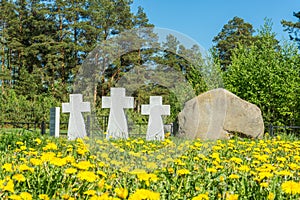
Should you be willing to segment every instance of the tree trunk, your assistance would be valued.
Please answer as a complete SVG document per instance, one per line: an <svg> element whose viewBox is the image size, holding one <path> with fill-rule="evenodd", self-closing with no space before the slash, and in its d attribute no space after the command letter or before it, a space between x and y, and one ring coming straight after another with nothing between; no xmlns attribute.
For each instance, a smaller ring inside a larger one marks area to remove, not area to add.
<svg viewBox="0 0 300 200"><path fill-rule="evenodd" d="M58 8L59 18L59 41L61 45L60 54L62 55L60 55L62 60L60 61L62 62L61 69L61 73L62 83L64 87L65 85L65 50L63 46L62 45L63 41L63 21L61 13L60 15L61 9L60 5Z"/></svg>
<svg viewBox="0 0 300 200"><path fill-rule="evenodd" d="M96 82L94 86L93 97L93 104L94 108L96 108L97 94L97 86Z"/></svg>
<svg viewBox="0 0 300 200"><path fill-rule="evenodd" d="M2 65L1 63L2 74L4 72L5 68L5 48L3 44L2 53L2 57L1 61ZM4 79L2 79L1 81L1 85L2 93L3 95L5 91L3 90L5 90L4 85Z"/></svg>

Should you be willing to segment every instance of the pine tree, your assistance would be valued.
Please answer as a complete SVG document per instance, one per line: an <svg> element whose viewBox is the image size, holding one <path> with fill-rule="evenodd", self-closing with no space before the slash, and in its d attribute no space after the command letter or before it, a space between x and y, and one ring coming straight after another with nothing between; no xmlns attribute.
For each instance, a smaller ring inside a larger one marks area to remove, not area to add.
<svg viewBox="0 0 300 200"><path fill-rule="evenodd" d="M285 28L284 31L287 31L289 33L290 39L297 42L300 49L300 34L300 11L292 13L294 14L292 15L297 18L297 22L294 22L283 20L281 22L284 28Z"/></svg>
<svg viewBox="0 0 300 200"><path fill-rule="evenodd" d="M231 61L231 57L233 50L239 46L237 45L242 45L249 46L255 39L252 34L255 33L251 24L246 22L241 18L237 17L234 17L234 18L224 25L221 31L218 35L214 37L213 42L215 43L214 48L216 51L216 55L217 55L221 65L221 68L224 72L229 64L230 65Z"/></svg>

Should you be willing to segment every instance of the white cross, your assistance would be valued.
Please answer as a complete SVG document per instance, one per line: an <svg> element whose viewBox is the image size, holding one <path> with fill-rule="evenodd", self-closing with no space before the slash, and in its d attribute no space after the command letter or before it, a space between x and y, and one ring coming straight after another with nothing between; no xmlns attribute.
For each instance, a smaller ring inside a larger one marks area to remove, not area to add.
<svg viewBox="0 0 300 200"><path fill-rule="evenodd" d="M70 103L63 103L62 106L62 112L65 113L70 113L68 129L68 138L69 140L73 140L77 138L82 138L86 136L87 136L83 117L81 113L84 112L89 112L91 111L90 106L90 102L82 102L82 94L70 94Z"/></svg>
<svg viewBox="0 0 300 200"><path fill-rule="evenodd" d="M114 138L128 138L128 129L127 122L124 111L124 108L133 108L134 106L134 98L132 97L126 97L125 94L125 88L111 88L111 97L105 97L107 96L102 97L102 108L110 108L110 112L109 116L107 132L107 139Z"/></svg>
<svg viewBox="0 0 300 200"><path fill-rule="evenodd" d="M168 105L162 105L162 97L160 96L150 96L150 105L142 105L141 110L141 114L144 115L149 115L148 127L147 131L146 140L164 140L164 132L163 123L161 115L170 115L170 106Z"/></svg>

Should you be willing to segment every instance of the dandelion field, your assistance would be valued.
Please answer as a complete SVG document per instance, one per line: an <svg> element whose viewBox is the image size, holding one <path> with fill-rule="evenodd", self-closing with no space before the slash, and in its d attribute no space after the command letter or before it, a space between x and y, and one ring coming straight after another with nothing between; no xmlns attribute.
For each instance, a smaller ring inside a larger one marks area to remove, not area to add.
<svg viewBox="0 0 300 200"><path fill-rule="evenodd" d="M134 138L126 140L112 140L108 141L103 139L87 138L74 141L68 141L63 138L56 138L30 133L0 133L0 199L98 199L128 199L132 200L147 199L191 199L195 200L204 199L300 199L300 141L291 137L267 137L261 140L242 139L236 138L226 141L205 142L198 140L185 140L171 137L161 142L151 142L138 138Z"/></svg>

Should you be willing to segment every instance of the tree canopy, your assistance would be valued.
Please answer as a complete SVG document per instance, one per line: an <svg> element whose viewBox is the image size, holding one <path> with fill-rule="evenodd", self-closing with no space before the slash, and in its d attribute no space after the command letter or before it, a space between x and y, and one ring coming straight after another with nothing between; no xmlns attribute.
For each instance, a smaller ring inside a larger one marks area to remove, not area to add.
<svg viewBox="0 0 300 200"><path fill-rule="evenodd" d="M267 24L259 30L258 39L251 46L247 47L241 45L233 51L232 59L232 63L228 66L228 70L224 74L225 87L238 96L257 105L262 111L265 124L273 123L279 125L289 125L300 122L299 110L300 110L299 104L300 68L299 62L300 57L295 47L289 44L282 45L279 49L275 38L275 34L271 30L270 24Z"/></svg>
<svg viewBox="0 0 300 200"><path fill-rule="evenodd" d="M265 123L274 123L280 125L300 124L300 105L299 92L300 62L299 49L300 12L294 12L298 22L282 21L284 28L290 35L291 40L298 42L298 49L289 42L281 43L277 40L268 20L255 36L253 26L239 17L235 17L226 23L219 34L213 39L214 45L211 50L212 58L203 56L198 45L186 47L173 35L167 35L165 42L160 43L147 16L142 7L138 8L136 14L131 11L132 0L78 0L74 1L54 0L37 1L33 0L1 0L0 5L0 66L0 120L13 121L34 121L49 120L48 112L50 107L61 105L61 102L68 101L68 94L73 93L76 78L80 70L86 70L90 76L84 81L97 80L91 89L93 94L92 104L100 108L101 97L109 94L110 88L122 84L122 81L130 84L130 95L135 96L135 109L130 114L141 123L147 119L139 115L141 104L148 104L150 94L163 96L164 104L171 104L171 116L167 118L169 122L173 122L183 106L178 103L188 100L189 94L186 89L170 91L170 88L178 88L187 83L196 95L213 88L224 87L240 97L257 105L262 110ZM83 65L87 57L96 47L124 36L133 38L128 42L121 45L134 45L134 49L124 53L113 48L108 54L118 55L111 60L103 60L102 64L106 66L105 73L90 73L94 67L93 62L98 56L92 58L91 66ZM127 30L134 30L147 27L133 37Z"/></svg>
<svg viewBox="0 0 300 200"><path fill-rule="evenodd" d="M253 42L255 37L253 35L254 31L253 26L249 23L245 22L242 18L236 17L232 18L234 19L229 20L227 24L224 25L221 31L218 35L214 37L213 42L215 43L214 47L216 51L216 55L220 62L222 70L226 70L227 66L231 64L231 57L233 50L239 46L237 45L243 45L248 46Z"/></svg>
<svg viewBox="0 0 300 200"><path fill-rule="evenodd" d="M100 43L121 32L136 27L152 26L142 8L138 9L137 13L132 13L131 8L132 0L79 0L73 1L51 0L44 1L26 0L21 0L11 1L5 0L0 3L1 12L0 15L0 59L1 71L0 75L1 91L2 95L9 94L11 89L17 95L30 102L35 102L31 106L38 102L38 96L48 96L59 102L68 100L68 95L72 90L72 84L79 68L82 64L88 53ZM7 112L5 109L1 112Z"/></svg>
<svg viewBox="0 0 300 200"><path fill-rule="evenodd" d="M295 41L299 44L298 45L300 49L300 11L292 13L294 14L292 15L297 18L297 22L294 22L283 20L281 22L284 28L284 30L288 32L291 40Z"/></svg>

